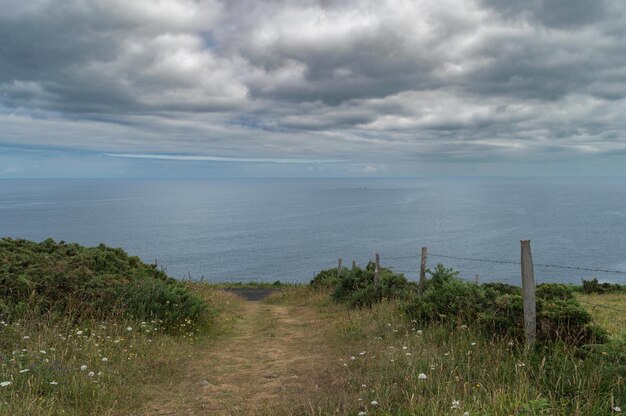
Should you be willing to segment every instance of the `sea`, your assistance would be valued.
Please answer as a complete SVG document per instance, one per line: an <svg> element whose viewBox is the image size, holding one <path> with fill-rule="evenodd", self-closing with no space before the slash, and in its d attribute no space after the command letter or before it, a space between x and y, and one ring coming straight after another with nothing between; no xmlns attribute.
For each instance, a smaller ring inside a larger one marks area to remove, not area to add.
<svg viewBox="0 0 626 416"><path fill-rule="evenodd" d="M91 246L101 243L121 248L149 263L156 263L174 278L211 281L308 282L318 271L336 266L340 257L345 267L364 266L379 253L381 265L417 280L422 246L428 248L427 267L441 263L460 272L462 279L520 284L520 240L531 240L536 281L580 284L582 278L626 284L626 178L558 178L332 178L154 179L0 179L0 236L40 241L49 238Z"/></svg>

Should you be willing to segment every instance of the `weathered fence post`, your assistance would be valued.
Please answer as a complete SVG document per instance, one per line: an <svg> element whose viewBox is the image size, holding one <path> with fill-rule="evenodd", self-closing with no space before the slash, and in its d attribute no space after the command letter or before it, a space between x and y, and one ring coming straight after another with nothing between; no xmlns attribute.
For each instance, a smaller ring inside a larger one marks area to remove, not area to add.
<svg viewBox="0 0 626 416"><path fill-rule="evenodd" d="M424 290L426 278L426 271L427 251L427 247L422 247L421 252L420 273L419 277L418 294L421 298L422 297Z"/></svg>
<svg viewBox="0 0 626 416"><path fill-rule="evenodd" d="M356 268L356 262L354 259L352 262L352 270L355 270Z"/></svg>
<svg viewBox="0 0 626 416"><path fill-rule="evenodd" d="M379 278L380 264L380 258L379 253L375 253L375 271L374 276L375 282L378 282Z"/></svg>
<svg viewBox="0 0 626 416"><path fill-rule="evenodd" d="M536 308L535 287L535 283L533 266L530 242L529 240L521 240L521 266L522 288L523 299L524 321L524 325L527 343L529 345L533 345L536 339Z"/></svg>
<svg viewBox="0 0 626 416"><path fill-rule="evenodd" d="M342 271L342 258L339 258L338 261L337 274L340 275Z"/></svg>
<svg viewBox="0 0 626 416"><path fill-rule="evenodd" d="M476 274L474 280L475 284L478 285L479 283L479 276L480 275Z"/></svg>

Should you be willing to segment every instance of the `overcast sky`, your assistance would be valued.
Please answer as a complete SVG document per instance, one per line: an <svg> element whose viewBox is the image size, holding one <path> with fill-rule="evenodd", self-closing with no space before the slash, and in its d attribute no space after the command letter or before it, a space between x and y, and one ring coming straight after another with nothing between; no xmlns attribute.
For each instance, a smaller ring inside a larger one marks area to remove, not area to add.
<svg viewBox="0 0 626 416"><path fill-rule="evenodd" d="M622 0L382 0L366 1L194 0L0 0L0 177L165 176L353 176L472 175L626 175L626 2Z"/></svg>

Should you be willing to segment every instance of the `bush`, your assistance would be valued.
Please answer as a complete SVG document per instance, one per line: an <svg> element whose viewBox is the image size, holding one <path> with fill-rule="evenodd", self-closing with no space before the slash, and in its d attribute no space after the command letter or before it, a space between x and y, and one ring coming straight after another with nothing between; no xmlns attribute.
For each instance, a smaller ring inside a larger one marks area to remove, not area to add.
<svg viewBox="0 0 626 416"><path fill-rule="evenodd" d="M506 336L523 339L524 335L523 316L523 301L520 288L514 286L497 283L488 283L481 286L459 279L458 273L439 264L429 274L433 277L428 281L422 298L415 298L405 304L403 308L408 317L424 324L433 323L477 324L487 335ZM539 341L559 340L578 345L590 342L607 342L607 333L599 328L591 325L591 317L577 301L569 287L561 284L541 284L536 288L537 320L537 337Z"/></svg>
<svg viewBox="0 0 626 416"><path fill-rule="evenodd" d="M582 288L583 292L588 294L595 293L603 294L604 293L615 293L626 292L626 286L618 285L620 284L599 283L596 277L592 280L583 280L582 283L583 283Z"/></svg>
<svg viewBox="0 0 626 416"><path fill-rule="evenodd" d="M115 315L128 316L144 320L161 320L164 326L171 329L182 320L201 321L208 307L201 298L187 290L183 284L169 277L155 266L145 264L137 257L129 256L121 249L110 248L102 244L97 247L84 247L77 244L55 243L51 238L41 243L5 238L0 240L0 317L15 319L27 313L40 314L61 314L76 320L87 318L102 319Z"/></svg>
<svg viewBox="0 0 626 416"><path fill-rule="evenodd" d="M401 274L397 274L386 268L380 268L378 281L375 280L375 264L371 262L363 269L358 267L349 270L345 268L338 276L336 268L322 271L314 277L311 283L313 287L330 287L334 289L332 296L335 301L348 304L352 307L369 307L385 299L394 299L406 297L416 289L416 285L410 282Z"/></svg>

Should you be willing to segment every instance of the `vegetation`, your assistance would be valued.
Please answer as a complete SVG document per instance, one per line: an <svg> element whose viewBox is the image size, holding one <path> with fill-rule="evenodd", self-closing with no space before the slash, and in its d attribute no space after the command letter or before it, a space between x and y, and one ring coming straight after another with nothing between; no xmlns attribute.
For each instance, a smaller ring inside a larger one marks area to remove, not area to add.
<svg viewBox="0 0 626 416"><path fill-rule="evenodd" d="M102 244L97 247L84 247L77 244L55 243L51 238L41 243L4 238L0 240L0 319L15 321L28 314L46 316L53 315L69 318L76 322L85 319L101 320L117 316L125 319L156 320L164 330L174 330L180 322L188 321L198 325L207 319L209 311L205 302L181 283L169 277L155 266L145 264L137 257L127 255L122 249L110 248Z"/></svg>
<svg viewBox="0 0 626 416"><path fill-rule="evenodd" d="M537 289L540 341L534 348L526 347L521 338L521 300L519 287L501 284L474 284L460 280L455 271L438 264L430 273L423 297L418 299L416 284L384 267L375 279L373 264L338 274L336 268L319 273L310 285L233 285L244 288L281 287L265 303L243 302L220 289L234 286L174 281L160 271L121 251L103 246L91 248L49 240L42 243L5 239L0 241L0 416L17 414L40 415L150 414L202 414L238 411L242 414L368 415L618 415L626 406L626 292L576 293L564 285L540 285Z"/></svg>
<svg viewBox="0 0 626 416"><path fill-rule="evenodd" d="M394 273L389 269L381 268L378 280L374 278L374 265L370 263L365 270L358 269L343 271L338 275L336 269L326 270L317 275L312 282L312 287L331 287L333 300L345 303L352 307L369 307L384 300L402 300L400 308L409 319L420 325L438 324L451 325L473 325L487 336L519 340L523 340L523 302L520 288L500 283L490 283L479 285L457 278L458 273L439 264L432 270L427 271L431 277L426 283L423 297L418 297L415 283L407 281L403 275ZM575 345L606 342L608 333L591 322L591 316L576 299L570 287L560 284L543 284L536 287L537 305L538 338L539 342L560 341Z"/></svg>
<svg viewBox="0 0 626 416"><path fill-rule="evenodd" d="M335 336L324 339L326 346L337 352L336 365L324 370L338 384L322 397L315 397L302 413L311 415L328 414L407 415L568 415L617 415L626 405L626 339L615 334L607 343L579 346L560 341L545 342L530 350L515 338L492 337L477 323L450 320L421 323L409 320L403 311L404 300L384 300L364 308L354 308L348 303L329 303L334 289L300 287L275 295L271 302L276 304L305 305L316 308L335 331ZM625 322L620 312L608 310L613 321ZM504 292L517 288L507 286L488 285ZM618 307L626 308L626 296L621 294ZM561 290L541 289L556 296ZM589 295L580 295L582 300L587 301Z"/></svg>
<svg viewBox="0 0 626 416"><path fill-rule="evenodd" d="M596 277L595 279L589 280L582 280L582 291L587 294L598 293L626 293L626 286L617 284L606 283L599 283Z"/></svg>

